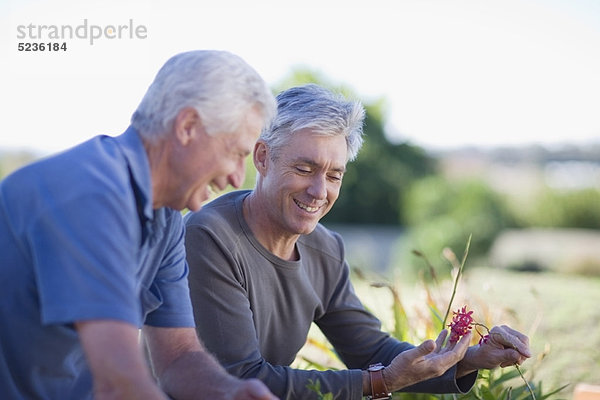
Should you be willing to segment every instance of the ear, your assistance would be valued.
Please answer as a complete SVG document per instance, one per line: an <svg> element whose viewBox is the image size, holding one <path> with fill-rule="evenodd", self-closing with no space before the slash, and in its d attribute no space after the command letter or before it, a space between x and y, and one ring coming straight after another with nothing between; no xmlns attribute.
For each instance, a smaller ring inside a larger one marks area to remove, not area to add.
<svg viewBox="0 0 600 400"><path fill-rule="evenodd" d="M203 129L201 118L195 109L191 107L187 107L180 110L175 119L174 124L174 128L175 136L180 143L185 146L191 141L198 132L199 129Z"/></svg>
<svg viewBox="0 0 600 400"><path fill-rule="evenodd" d="M255 144L253 154L253 160L255 167L260 174L264 174L267 168L267 164L269 160L269 153L267 145L261 140L258 140Z"/></svg>

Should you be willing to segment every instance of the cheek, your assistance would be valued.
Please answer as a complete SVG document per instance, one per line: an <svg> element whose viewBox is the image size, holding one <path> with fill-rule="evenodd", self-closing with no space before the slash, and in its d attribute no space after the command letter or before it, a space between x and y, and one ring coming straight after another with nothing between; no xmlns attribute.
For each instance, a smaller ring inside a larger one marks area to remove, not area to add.
<svg viewBox="0 0 600 400"><path fill-rule="evenodd" d="M341 189L341 185L339 184L332 184L327 188L328 198L329 202L332 204L336 201L339 196L340 191Z"/></svg>
<svg viewBox="0 0 600 400"><path fill-rule="evenodd" d="M241 165L243 165L243 160L240 161L240 157L226 157L224 156L219 158L217 157L214 162L215 169L225 174L230 174L234 172L239 170Z"/></svg>
<svg viewBox="0 0 600 400"><path fill-rule="evenodd" d="M234 164L231 160L223 156L219 157L217 154L204 158L206 159L200 163L203 165L203 169L206 173L214 175L218 174L219 175L231 172L234 168L233 166Z"/></svg>

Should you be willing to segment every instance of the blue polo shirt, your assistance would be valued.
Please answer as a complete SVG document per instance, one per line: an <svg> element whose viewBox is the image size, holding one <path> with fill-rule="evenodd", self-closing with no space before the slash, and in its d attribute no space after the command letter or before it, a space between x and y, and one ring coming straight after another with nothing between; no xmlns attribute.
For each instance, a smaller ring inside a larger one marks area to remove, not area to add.
<svg viewBox="0 0 600 400"><path fill-rule="evenodd" d="M75 321L109 319L125 321L139 327L144 324L168 327L194 327L192 310L189 298L184 243L184 229L180 212L165 208L152 210L152 190L149 163L139 134L131 127L118 137L99 136L60 154L38 161L15 172L0 182L0 359L0 398L86 399L92 396L92 381L74 325Z"/></svg>

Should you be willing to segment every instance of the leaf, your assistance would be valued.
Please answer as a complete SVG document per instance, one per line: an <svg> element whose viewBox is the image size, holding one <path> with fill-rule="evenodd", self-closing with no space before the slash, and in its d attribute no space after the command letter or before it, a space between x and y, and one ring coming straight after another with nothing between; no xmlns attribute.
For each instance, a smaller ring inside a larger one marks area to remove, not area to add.
<svg viewBox="0 0 600 400"><path fill-rule="evenodd" d="M432 315L435 319L440 325L443 324L442 318L439 314L439 310L434 306L431 305L430 304L429 309ZM442 325L441 329L445 328Z"/></svg>
<svg viewBox="0 0 600 400"><path fill-rule="evenodd" d="M404 308L397 290L390 286L389 288L393 296L393 303L394 325L394 335L397 339L405 342L409 324L408 321L408 317Z"/></svg>
<svg viewBox="0 0 600 400"><path fill-rule="evenodd" d="M499 378L494 379L492 384L490 385L496 386L500 385L507 381L515 378L519 376L519 372L515 369L507 369L505 373L504 370L503 371Z"/></svg>
<svg viewBox="0 0 600 400"><path fill-rule="evenodd" d="M486 387L482 387L481 394L482 398L485 400L497 400L496 398L490 389Z"/></svg>
<svg viewBox="0 0 600 400"><path fill-rule="evenodd" d="M317 393L318 394L320 394L320 382L317 378L316 382L311 379L309 379L307 384L306 387L311 390Z"/></svg>
<svg viewBox="0 0 600 400"><path fill-rule="evenodd" d="M550 392L545 394L542 396L537 397L537 400L542 400L547 398L561 391L570 385L571 384L566 384L561 387Z"/></svg>

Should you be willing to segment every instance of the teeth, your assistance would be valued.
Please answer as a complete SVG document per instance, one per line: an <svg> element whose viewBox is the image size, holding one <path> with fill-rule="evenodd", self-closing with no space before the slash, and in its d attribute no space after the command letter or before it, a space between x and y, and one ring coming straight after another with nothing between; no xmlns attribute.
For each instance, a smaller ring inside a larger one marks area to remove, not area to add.
<svg viewBox="0 0 600 400"><path fill-rule="evenodd" d="M303 204L297 201L295 201L298 206L303 209L311 213L316 211L320 208L318 207L311 207Z"/></svg>

